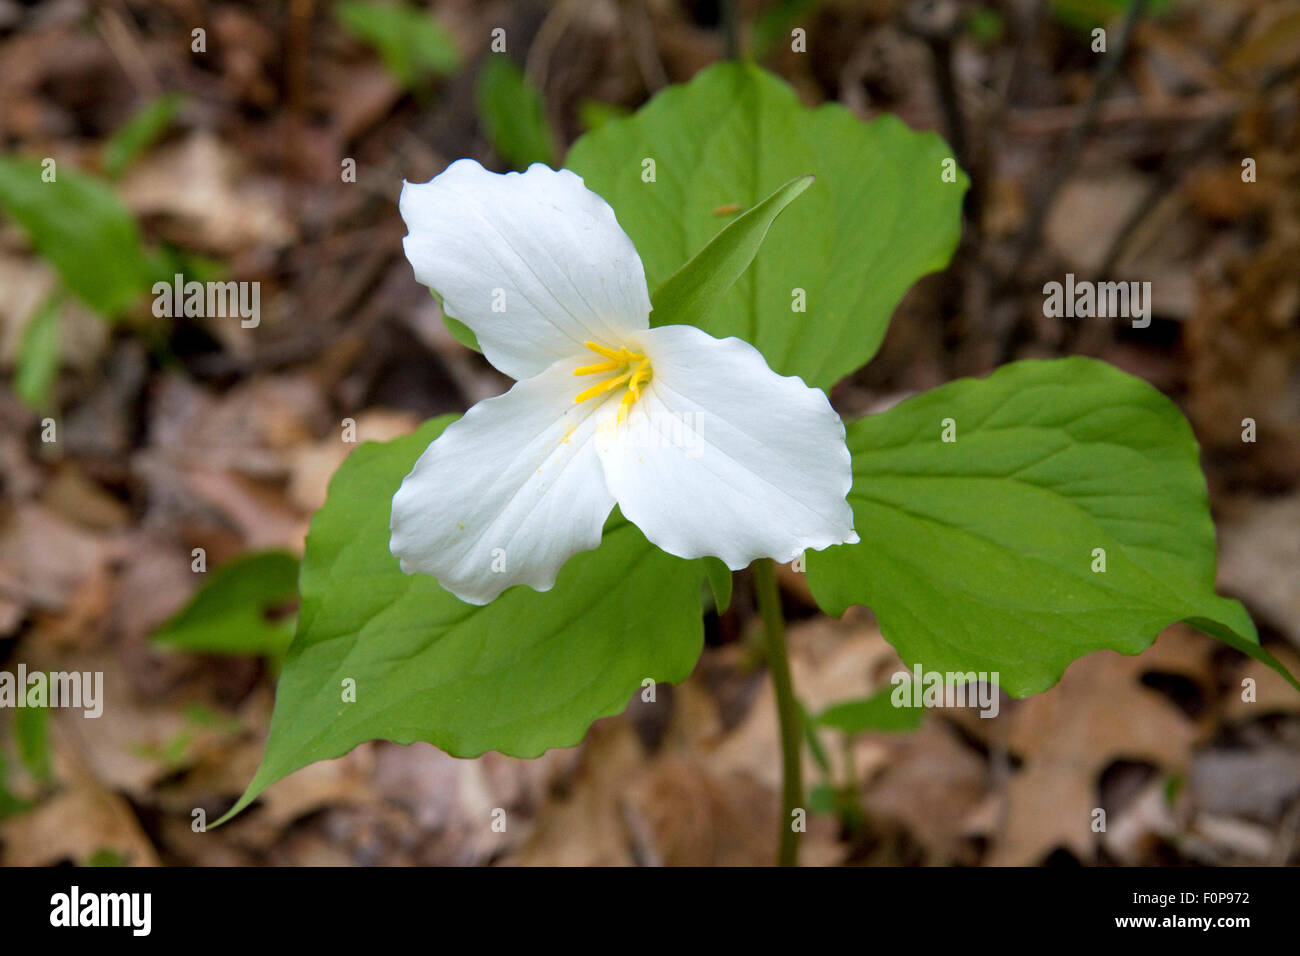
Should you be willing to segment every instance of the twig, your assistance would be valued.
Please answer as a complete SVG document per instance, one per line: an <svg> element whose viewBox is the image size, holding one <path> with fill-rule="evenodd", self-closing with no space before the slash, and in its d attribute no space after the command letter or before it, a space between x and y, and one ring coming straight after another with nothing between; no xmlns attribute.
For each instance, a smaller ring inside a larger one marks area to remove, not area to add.
<svg viewBox="0 0 1300 956"><path fill-rule="evenodd" d="M150 99L160 95L162 87L126 18L114 9L105 6L100 11L96 21L101 36L138 93Z"/></svg>
<svg viewBox="0 0 1300 956"><path fill-rule="evenodd" d="M1143 198L1125 220L1111 244L1098 273L1103 276L1110 274L1121 257L1128 242L1141 224L1160 202L1195 165L1211 153L1211 147L1226 137L1237 118L1237 111L1217 117L1205 126L1183 149L1167 158ZM1278 86L1300 73L1300 63L1269 76L1262 86L1260 94L1267 95Z"/></svg>
<svg viewBox="0 0 1300 956"><path fill-rule="evenodd" d="M538 89L544 91L546 87L552 56L560 40L568 29L578 10L577 5L571 0L561 0L544 18L529 47L523 67L525 74Z"/></svg>
<svg viewBox="0 0 1300 956"><path fill-rule="evenodd" d="M1072 173L1087 136L1091 133L1099 107L1120 69L1133 31L1146 6L1146 0L1132 0L1114 50L1106 54L1078 123L1071 131L1052 170L1032 207L1030 217L1017 248L1016 254L1007 276L1009 281L1019 273L1030 256L1038 246L1046 217L1058 192Z"/></svg>
<svg viewBox="0 0 1300 956"><path fill-rule="evenodd" d="M948 131L948 139L961 166L969 170L970 156L967 148L966 125L952 67L953 42L961 28L960 9L954 2L940 5L909 6L904 9L902 16L904 29L923 40L930 49L934 65L936 86Z"/></svg>
<svg viewBox="0 0 1300 956"><path fill-rule="evenodd" d="M666 87L670 82L658 52L653 36L653 26L644 0L627 0L619 6L625 15L625 21L634 58L647 91L652 94Z"/></svg>

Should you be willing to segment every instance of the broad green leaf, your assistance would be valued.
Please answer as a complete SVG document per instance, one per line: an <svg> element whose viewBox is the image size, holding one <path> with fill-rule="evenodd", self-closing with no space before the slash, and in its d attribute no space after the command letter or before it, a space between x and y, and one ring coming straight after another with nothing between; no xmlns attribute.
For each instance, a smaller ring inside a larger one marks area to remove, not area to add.
<svg viewBox="0 0 1300 956"><path fill-rule="evenodd" d="M416 88L427 75L450 75L460 67L460 56L453 38L428 10L405 2L372 2L368 0L344 0L335 7L337 20L350 33L376 50L389 73L407 88Z"/></svg>
<svg viewBox="0 0 1300 956"><path fill-rule="evenodd" d="M753 65L729 63L709 67L689 83L664 90L632 117L612 121L579 139L565 162L612 205L643 260L651 289L657 287L727 225L717 212L752 207L793 178L812 173L817 179L772 227L753 263L700 325L715 337L740 336L759 348L776 371L824 388L865 364L876 353L895 305L918 277L946 266L958 239L966 178L959 170L950 184L940 178L951 151L937 134L915 132L889 115L866 124L836 103L805 109L787 84ZM793 311L801 296L806 312Z"/></svg>
<svg viewBox="0 0 1300 956"><path fill-rule="evenodd" d="M60 355L60 296L54 295L38 307L25 328L19 346L14 377L14 389L21 400L30 408L41 410L48 408L53 384L57 374Z"/></svg>
<svg viewBox="0 0 1300 956"><path fill-rule="evenodd" d="M849 734L856 734L870 731L883 732L906 732L919 728L924 716L924 709L916 707L895 707L892 698L898 688L891 685L866 698L841 702L830 706L817 715L815 722L820 725L837 729ZM909 683L907 690L910 699L911 688Z"/></svg>
<svg viewBox="0 0 1300 956"><path fill-rule="evenodd" d="M184 103L184 97L177 93L166 93L152 100L137 112L113 134L105 144L103 152L103 170L112 178L116 179L150 146L164 133Z"/></svg>
<svg viewBox="0 0 1300 956"><path fill-rule="evenodd" d="M998 683L1015 697L1038 693L1055 683L1072 660L1101 648L1134 654L1149 646L1164 627L1181 619L1280 670L1280 664L1259 646L1256 630L1241 603L1215 594L1215 537L1195 438L1177 407L1146 383L1094 359L1014 362L984 380L961 379L847 427L855 479L849 497L861 543L810 554L808 581L820 605L832 615L858 603L874 608L883 632L908 664L937 672L998 671ZM1096 548L1105 551L1105 571L1098 568ZM955 441L943 441L945 426L955 429Z"/></svg>
<svg viewBox="0 0 1300 956"><path fill-rule="evenodd" d="M655 325L680 324L703 325L709 312L751 264L771 226L783 210L812 184L813 176L804 176L792 180L731 222L653 292L652 300Z"/></svg>
<svg viewBox="0 0 1300 956"><path fill-rule="evenodd" d="M54 266L66 286L100 314L114 318L148 288L149 270L136 222L109 186L62 163L54 167L55 181L42 181L42 163L0 157L0 210L24 228L37 252Z"/></svg>
<svg viewBox="0 0 1300 956"><path fill-rule="evenodd" d="M613 516L598 550L577 555L562 568L554 590L544 593L516 586L483 608L462 603L427 575L403 575L388 548L391 497L420 454L451 420L449 416L426 422L416 433L385 444L366 443L353 452L334 476L325 505L312 520L300 580L302 604L298 629L279 682L266 753L252 783L230 814L240 811L272 782L317 760L339 756L366 740L381 738L404 744L424 740L455 756L472 757L491 749L524 758L578 743L593 720L622 711L643 680L678 681L688 676L703 646L698 594L705 574L700 562L681 561L652 547L632 524ZM344 700L354 687L355 702Z"/></svg>
<svg viewBox="0 0 1300 956"><path fill-rule="evenodd" d="M478 115L486 136L496 153L515 169L522 170L535 162L555 166L559 151L554 133L550 126L541 92L531 84L521 69L505 54L489 54L483 64L478 78L476 93Z"/></svg>
<svg viewBox="0 0 1300 956"><path fill-rule="evenodd" d="M154 643L187 652L204 654L281 657L288 647L293 635L292 620L268 618L268 613L282 608L296 597L299 562L293 555L278 550L243 555L212 572L210 578L185 607L153 636Z"/></svg>

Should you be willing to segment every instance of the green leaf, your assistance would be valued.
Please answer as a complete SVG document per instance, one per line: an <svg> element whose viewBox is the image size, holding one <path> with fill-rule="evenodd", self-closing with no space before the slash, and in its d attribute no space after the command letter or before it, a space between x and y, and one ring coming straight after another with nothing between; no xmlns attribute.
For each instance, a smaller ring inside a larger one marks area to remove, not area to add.
<svg viewBox="0 0 1300 956"><path fill-rule="evenodd" d="M838 614L853 603L870 605L905 662L934 671L997 671L999 684L1015 697L1050 688L1074 659L1104 647L1132 655L1148 647L1165 626L1183 620L1286 673L1262 647L1243 605L1215 594L1215 537L1195 438L1178 408L1148 384L1094 359L1015 362L983 380L961 379L847 427L855 481L849 497L862 543L808 555L808 578L815 597L827 613ZM1105 572L1093 572L1098 548L1105 550ZM948 419L957 440L941 440Z"/></svg>
<svg viewBox="0 0 1300 956"><path fill-rule="evenodd" d="M36 251L54 266L66 286L94 310L107 317L115 317L148 289L149 269L135 220L106 183L61 164L54 168L55 182L42 181L43 164L0 156L0 208L27 232Z"/></svg>
<svg viewBox="0 0 1300 956"><path fill-rule="evenodd" d="M658 286L724 228L716 210L751 207L795 177L813 173L817 181L772 227L755 260L700 325L715 337L740 336L759 348L776 371L824 388L865 364L876 352L896 303L919 276L946 266L958 240L966 178L959 171L953 184L941 181L943 162L953 154L934 133L916 133L889 115L865 124L840 105L802 108L790 86L751 64L724 63L704 70L689 83L664 90L632 117L612 121L578 140L565 163L612 205L643 260L651 289ZM797 288L803 290L806 312L792 312Z"/></svg>
<svg viewBox="0 0 1300 956"><path fill-rule="evenodd" d="M129 859L119 851L111 848L101 847L93 852L83 863L83 867L125 867L130 863Z"/></svg>
<svg viewBox="0 0 1300 956"><path fill-rule="evenodd" d="M448 416L426 422L416 433L385 444L367 443L354 450L333 478L326 503L312 521L300 580L302 600L298 631L281 674L265 757L248 789L226 818L247 806L268 784L316 760L340 756L361 742L379 737L404 744L422 739L458 757L473 757L490 749L525 758L579 742L592 720L622 711L643 680L680 681L690 673L703 645L698 595L705 574L699 561L682 561L653 548L636 528L616 514L607 525L601 547L570 559L550 593L515 586L483 608L462 603L427 575L403 575L389 549L391 497L424 449L453 420ZM347 687L355 687L355 702L344 701Z"/></svg>
<svg viewBox="0 0 1300 956"><path fill-rule="evenodd" d="M751 38L751 46L754 59L764 59L779 45L792 42L791 30L796 24L797 18L810 16L824 0L778 0L758 14L753 23Z"/></svg>
<svg viewBox="0 0 1300 956"><path fill-rule="evenodd" d="M482 352L475 333L470 327L459 320L447 314L442 307L442 299L435 290L429 290L434 298L438 302L444 325L448 331L456 341L467 348L477 352Z"/></svg>
<svg viewBox="0 0 1300 956"><path fill-rule="evenodd" d="M160 280L171 286L177 273L183 275L186 281L195 281L201 283L227 280L229 276L229 265L223 261L191 251L164 244L159 247L149 258L150 285Z"/></svg>
<svg viewBox="0 0 1300 956"><path fill-rule="evenodd" d="M17 814L30 808L30 803L12 793L8 788L9 769L8 762L3 749L0 749L0 821Z"/></svg>
<svg viewBox="0 0 1300 956"><path fill-rule="evenodd" d="M103 155L104 170L110 177L116 179L150 146L161 137L178 113L184 102L184 97L177 93L166 93L154 99L138 111L111 136L104 146Z"/></svg>
<svg viewBox="0 0 1300 956"><path fill-rule="evenodd" d="M837 811L839 804L839 794L835 787L826 783L814 785L810 790L808 798L808 809L814 814L830 814Z"/></svg>
<svg viewBox="0 0 1300 956"><path fill-rule="evenodd" d="M453 38L428 10L406 3L386 3L363 0L342 0L336 7L336 17L344 29L376 50L388 71L407 89L416 88L428 74L444 76L454 73L460 66L460 56Z"/></svg>
<svg viewBox="0 0 1300 956"><path fill-rule="evenodd" d="M478 115L486 136L495 152L515 169L523 170L534 162L555 166L558 154L557 139L549 123L542 94L527 78L519 67L504 54L488 54L479 73L476 92Z"/></svg>
<svg viewBox="0 0 1300 956"><path fill-rule="evenodd" d="M813 176L802 176L785 184L761 202L731 222L653 292L654 325L682 324L702 325L709 312L751 264L771 226L783 210L812 184Z"/></svg>
<svg viewBox="0 0 1300 956"><path fill-rule="evenodd" d="M210 578L185 607L153 636L154 643L178 650L201 654L282 657L293 637L293 621L269 619L268 613L292 602L296 595L299 562L292 554L279 551L267 551L242 556L213 571Z"/></svg>
<svg viewBox="0 0 1300 956"><path fill-rule="evenodd" d="M968 13L963 24L965 32L971 36L982 45L989 46L994 45L1001 41L1006 32L1006 24L999 12L987 7L977 7Z"/></svg>
<svg viewBox="0 0 1300 956"><path fill-rule="evenodd" d="M832 772L832 767L829 756L826 752L816 731L816 722L803 705L798 703L799 720L802 737L814 762L823 774L829 776Z"/></svg>
<svg viewBox="0 0 1300 956"><path fill-rule="evenodd" d="M1133 0L1051 0L1050 8L1053 18L1066 26L1081 32L1088 32L1095 28L1116 25L1118 20L1126 14ZM1169 10L1169 0L1149 0L1145 12L1146 16L1154 18L1164 15Z"/></svg>
<svg viewBox="0 0 1300 956"><path fill-rule="evenodd" d="M856 734L870 731L883 732L905 732L914 730L921 725L924 715L923 707L895 707L891 698L898 688L891 686L865 698L837 703L823 710L815 719L816 724L837 729L849 734ZM911 689L909 683L906 691L910 700Z"/></svg>
<svg viewBox="0 0 1300 956"><path fill-rule="evenodd" d="M707 557L702 559L714 598L716 611L720 615L726 612L730 605L733 587L733 576L731 571L723 561L714 557Z"/></svg>
<svg viewBox="0 0 1300 956"><path fill-rule="evenodd" d="M604 125L611 120L624 117L629 114L629 110L623 106L592 99L586 99L579 104L578 113L579 123L584 131L594 130Z"/></svg>
<svg viewBox="0 0 1300 956"><path fill-rule="evenodd" d="M477 352L482 351L475 334L469 327L459 320L443 312L442 314L444 325L455 340L465 347Z"/></svg>
<svg viewBox="0 0 1300 956"><path fill-rule="evenodd" d="M25 327L19 346L14 377L14 388L17 395L30 409L43 410L49 407L52 388L58 369L60 354L60 312L61 296L53 295L38 308Z"/></svg>
<svg viewBox="0 0 1300 956"><path fill-rule="evenodd" d="M49 729L49 710L45 707L28 707L16 709L14 721L16 741L20 758L35 780L42 783L49 782L51 775Z"/></svg>

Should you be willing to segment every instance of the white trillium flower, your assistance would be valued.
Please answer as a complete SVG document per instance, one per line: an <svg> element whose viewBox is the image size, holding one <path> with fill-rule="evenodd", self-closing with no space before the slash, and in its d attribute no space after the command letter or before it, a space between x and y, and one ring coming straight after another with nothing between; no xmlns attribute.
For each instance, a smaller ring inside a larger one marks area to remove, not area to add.
<svg viewBox="0 0 1300 956"><path fill-rule="evenodd" d="M648 326L651 307L642 262L610 206L574 173L535 164L523 173L495 174L464 158L426 184L403 183L399 209L409 231L403 245L418 280L441 295L444 312L472 328L489 363L518 382L504 394L478 403L429 445L393 497L390 547L405 573L429 573L461 600L481 606L516 583L548 591L568 557L596 547L614 504L656 547L685 559L716 555L734 571L761 557L791 562L803 551L858 541L846 496L853 480L843 424L822 391L771 371L758 349L737 338L717 339L690 325Z"/></svg>

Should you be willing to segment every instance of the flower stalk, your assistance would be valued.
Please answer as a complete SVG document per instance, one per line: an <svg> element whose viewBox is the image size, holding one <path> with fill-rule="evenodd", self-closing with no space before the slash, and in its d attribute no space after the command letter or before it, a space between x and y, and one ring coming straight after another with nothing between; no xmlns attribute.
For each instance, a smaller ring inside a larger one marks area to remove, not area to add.
<svg viewBox="0 0 1300 956"><path fill-rule="evenodd" d="M800 709L793 690L785 634L785 623L772 559L765 558L754 561L753 570L758 608L762 617L768 665L774 687L779 721L782 762L782 810L779 822L779 849L778 862L779 866L797 866L799 831L794 828L794 813L802 804L801 726Z"/></svg>

